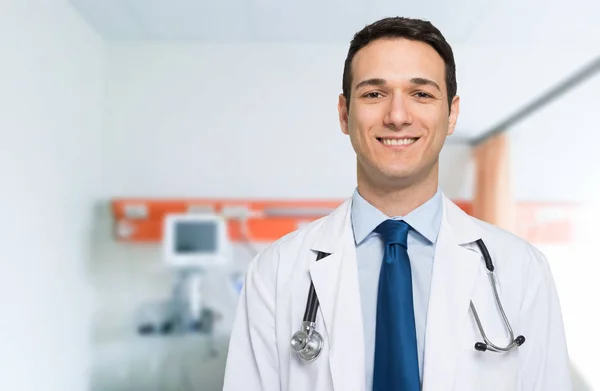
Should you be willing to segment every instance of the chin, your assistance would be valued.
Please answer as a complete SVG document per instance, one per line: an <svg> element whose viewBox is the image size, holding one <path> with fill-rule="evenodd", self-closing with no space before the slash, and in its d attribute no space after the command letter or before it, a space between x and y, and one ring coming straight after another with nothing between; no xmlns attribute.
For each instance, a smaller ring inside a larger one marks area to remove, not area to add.
<svg viewBox="0 0 600 391"><path fill-rule="evenodd" d="M379 175L382 180L390 185L403 186L409 186L416 183L422 182L432 175L435 171L434 166L406 165L399 165L395 166L379 167Z"/></svg>
<svg viewBox="0 0 600 391"><path fill-rule="evenodd" d="M384 176L390 179L395 179L400 180L414 176L418 171L416 168L404 165L400 166L395 166L380 167L380 173Z"/></svg>
<svg viewBox="0 0 600 391"><path fill-rule="evenodd" d="M383 162L379 162L379 164L359 164L359 171L365 179L369 178L380 186L389 187L408 186L418 181L423 171L414 165L400 164L396 160L395 164L383 164Z"/></svg>
<svg viewBox="0 0 600 391"><path fill-rule="evenodd" d="M381 173L381 179L386 185L391 186L405 186L415 182L416 176L414 172L406 170L387 170L382 172Z"/></svg>

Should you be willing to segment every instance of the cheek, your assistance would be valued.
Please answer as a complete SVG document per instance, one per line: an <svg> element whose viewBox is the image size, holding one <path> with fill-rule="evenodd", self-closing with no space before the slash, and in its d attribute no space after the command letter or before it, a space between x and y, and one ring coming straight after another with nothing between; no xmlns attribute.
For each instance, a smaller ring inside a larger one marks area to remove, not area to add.
<svg viewBox="0 0 600 391"><path fill-rule="evenodd" d="M353 118L349 118L348 123L348 133L350 140L352 146L356 153L360 153L364 149L362 139L360 124Z"/></svg>
<svg viewBox="0 0 600 391"><path fill-rule="evenodd" d="M441 147L443 145L446 138L448 134L449 125L449 121L446 119L444 119L438 123L436 128L432 135L434 139L434 144L437 146Z"/></svg>
<svg viewBox="0 0 600 391"><path fill-rule="evenodd" d="M373 107L363 107L357 108L353 114L351 121L351 127L356 136L362 139L367 139L371 137L370 133L372 129L377 127L382 121L377 109L377 108L374 104ZM350 119L349 121L349 127L350 125Z"/></svg>
<svg viewBox="0 0 600 391"><path fill-rule="evenodd" d="M433 113L429 113L429 116L422 116L423 121L422 122L424 129L427 129L427 144L430 146L438 146L443 143L448 132L449 120L446 116L441 116L439 112L436 112L434 116Z"/></svg>
<svg viewBox="0 0 600 391"><path fill-rule="evenodd" d="M378 122L380 119L383 106L381 103L375 104L358 104L358 103L351 107L352 115L357 123L369 123Z"/></svg>
<svg viewBox="0 0 600 391"><path fill-rule="evenodd" d="M356 116L349 120L348 124L349 134L355 143L357 142L362 143L369 137L368 133L372 125L370 125L368 120L361 116L362 117Z"/></svg>

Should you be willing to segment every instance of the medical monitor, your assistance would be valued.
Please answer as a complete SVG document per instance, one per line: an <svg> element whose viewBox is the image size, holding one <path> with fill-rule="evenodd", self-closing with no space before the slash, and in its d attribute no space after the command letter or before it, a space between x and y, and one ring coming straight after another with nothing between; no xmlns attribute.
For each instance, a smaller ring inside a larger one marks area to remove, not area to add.
<svg viewBox="0 0 600 391"><path fill-rule="evenodd" d="M226 221L221 217L213 214L172 214L165 217L163 246L165 262L170 266L185 268L198 268L207 267L222 263L226 259L229 246L227 235Z"/></svg>

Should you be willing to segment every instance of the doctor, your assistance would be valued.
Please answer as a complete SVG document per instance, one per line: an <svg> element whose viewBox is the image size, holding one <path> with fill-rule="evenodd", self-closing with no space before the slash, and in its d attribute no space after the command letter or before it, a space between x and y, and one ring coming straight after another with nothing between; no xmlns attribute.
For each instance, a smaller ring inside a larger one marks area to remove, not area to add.
<svg viewBox="0 0 600 391"><path fill-rule="evenodd" d="M338 108L342 132L348 135L357 157L357 188L351 198L329 215L277 241L250 262L230 342L224 385L225 391L417 391L479 390L566 391L571 389L567 350L557 292L545 257L530 244L498 228L467 216L438 189L439 154L447 136L454 132L459 111L453 51L440 32L427 21L403 18L387 18L369 25L354 36L344 65L343 92L339 97ZM323 337L323 350L314 361L305 361L291 349L290 338L301 327L311 280L319 302L315 328ZM494 263L498 296L515 335L524 335L527 342L504 353L475 350L474 344L483 340L469 304L472 300L489 341L504 347L510 342L507 329L498 309L478 239L483 241ZM317 261L319 252L328 255Z"/></svg>

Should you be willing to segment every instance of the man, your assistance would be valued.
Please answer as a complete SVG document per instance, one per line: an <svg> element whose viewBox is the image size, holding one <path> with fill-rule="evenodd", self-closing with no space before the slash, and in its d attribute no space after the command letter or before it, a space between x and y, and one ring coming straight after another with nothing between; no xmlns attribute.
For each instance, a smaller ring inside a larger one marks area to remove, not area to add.
<svg viewBox="0 0 600 391"><path fill-rule="evenodd" d="M357 157L357 188L353 196L333 213L277 241L250 263L230 343L224 391L318 390L359 391L474 390L571 390L570 375L560 307L547 261L532 245L504 231L466 215L438 190L439 154L447 136L454 132L459 110L453 51L440 32L428 22L404 18L387 18L369 25L355 35L348 52L338 106L341 130L349 136ZM315 330L323 336L323 346L317 359L305 360L290 347L290 338L301 327L311 281L319 301ZM496 302L484 256L487 251L492 258L500 302L514 332L526 338L510 338ZM510 346L507 352L494 352L491 345L475 350L475 342L484 342L471 306L472 301L489 342L502 347Z"/></svg>

